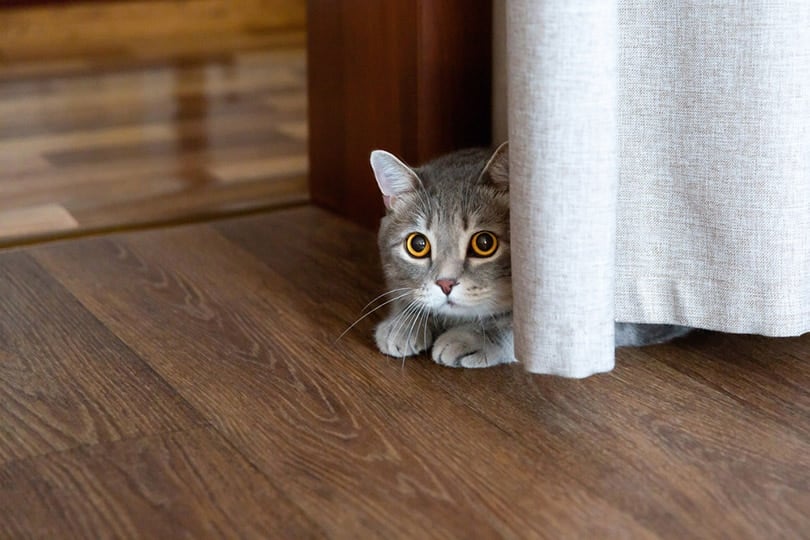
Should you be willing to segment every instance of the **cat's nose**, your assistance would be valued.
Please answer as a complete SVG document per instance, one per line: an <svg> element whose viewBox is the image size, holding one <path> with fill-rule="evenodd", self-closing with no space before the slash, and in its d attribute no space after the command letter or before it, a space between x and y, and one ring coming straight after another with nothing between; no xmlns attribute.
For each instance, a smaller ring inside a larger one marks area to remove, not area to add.
<svg viewBox="0 0 810 540"><path fill-rule="evenodd" d="M438 279L435 283L439 286L445 295L449 295L451 292L453 287L459 283L453 279Z"/></svg>

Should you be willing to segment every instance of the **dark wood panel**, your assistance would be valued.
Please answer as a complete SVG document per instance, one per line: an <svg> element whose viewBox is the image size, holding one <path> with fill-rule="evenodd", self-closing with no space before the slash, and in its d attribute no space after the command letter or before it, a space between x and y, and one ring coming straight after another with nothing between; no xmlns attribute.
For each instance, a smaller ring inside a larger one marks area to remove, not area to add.
<svg viewBox="0 0 810 540"><path fill-rule="evenodd" d="M415 109L407 112L417 116L417 153L413 163L421 163L455 149L474 146L488 146L491 142L492 50L492 0L445 0L439 1L421 0L418 4L417 70L416 74L418 102Z"/></svg>
<svg viewBox="0 0 810 540"><path fill-rule="evenodd" d="M491 68L491 0L464 1L460 0L370 2L356 1L336 2L309 0L308 5L308 59L311 193L314 201L368 227L375 227L382 212L382 204L368 164L369 152L377 147L392 151L411 164L418 164L443 153L466 146L489 145L491 136L490 106Z"/></svg>

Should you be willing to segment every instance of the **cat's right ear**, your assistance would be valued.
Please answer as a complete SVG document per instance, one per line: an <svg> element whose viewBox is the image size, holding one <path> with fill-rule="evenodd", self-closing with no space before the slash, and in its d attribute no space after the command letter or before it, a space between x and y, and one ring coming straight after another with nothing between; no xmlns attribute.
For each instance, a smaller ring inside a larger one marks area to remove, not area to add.
<svg viewBox="0 0 810 540"><path fill-rule="evenodd" d="M486 174L493 185L501 190L508 191L509 185L509 151L508 141L501 144L493 153L482 172L482 178Z"/></svg>
<svg viewBox="0 0 810 540"><path fill-rule="evenodd" d="M391 209L395 197L404 193L415 191L420 185L420 180L413 170L389 152L381 150L371 151L370 161L376 180L383 197L384 204L387 209Z"/></svg>

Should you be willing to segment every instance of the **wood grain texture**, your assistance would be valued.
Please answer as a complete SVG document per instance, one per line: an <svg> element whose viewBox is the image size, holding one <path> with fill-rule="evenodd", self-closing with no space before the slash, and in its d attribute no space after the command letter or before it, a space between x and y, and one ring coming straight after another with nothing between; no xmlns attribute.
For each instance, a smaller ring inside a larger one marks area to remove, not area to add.
<svg viewBox="0 0 810 540"><path fill-rule="evenodd" d="M259 474L232 446L213 430L201 429L84 447L44 456L40 459L19 461L0 467L0 515L0 536L7 538L25 537L33 533L40 537L55 538L304 538L318 535L318 528L274 486L271 480Z"/></svg>
<svg viewBox="0 0 810 540"><path fill-rule="evenodd" d="M354 364L352 351L336 351L332 343L336 334L325 330L327 320L335 327L334 315L319 316L316 300L302 294L296 284L268 271L236 246L205 230L172 230L151 234L123 243L104 242L109 254L99 269L105 277L93 289L120 292L103 297L93 294L83 280L66 276L64 283L87 301L89 307L186 397L266 474L277 480L322 528L341 523L358 534L370 530L389 535L422 536L432 530L442 535L519 535L521 530L540 532L531 516L534 505L542 505L549 530L560 534L567 530L600 533L599 516L609 515L626 530L643 532L633 522L583 491L557 482L561 472L548 464L506 484L496 480L525 465L519 447L488 422L464 415L466 407L452 405L438 388L406 386L394 401L391 394L398 385L392 380L381 380L383 365ZM57 250L64 255L60 263L71 276L87 253ZM446 420L433 431L427 431L414 419L433 415ZM214 267L243 286L237 291L204 269ZM465 431L470 434L463 446L454 446L448 455L435 451L450 440L461 440ZM132 306L139 297L143 311L126 310L141 323L121 318L123 304ZM160 311L177 313L179 327L153 315ZM272 236L286 237L281 219L268 225ZM532 484L536 473L551 478L542 491ZM283 257L302 265L301 252L288 250ZM440 509L448 523L439 526L429 517ZM281 320L289 326L289 336L272 332ZM296 337L322 327L310 340ZM498 447L498 459L491 459L490 443ZM394 410L413 411L401 419ZM40 260L50 268L53 262L47 255ZM167 245L186 246L181 250L165 250ZM575 499L584 502L572 511L570 505ZM536 500L520 499L525 493L532 493ZM427 398L433 407L420 403Z"/></svg>
<svg viewBox="0 0 810 540"><path fill-rule="evenodd" d="M206 61L131 68L121 64L117 70L100 71L94 69L76 74L16 78L0 85L0 189L0 246L136 226L193 220L236 212L303 203L308 199L307 169L306 102L304 51L299 47L276 49L236 52Z"/></svg>
<svg viewBox="0 0 810 540"><path fill-rule="evenodd" d="M301 208L214 223L69 241L0 254L0 267L16 296L1 318L19 321L0 341L4 355L13 336L13 355L35 365L53 388L74 387L72 371L46 371L51 364L78 366L102 351L124 349L127 356L110 355L104 369L114 372L144 365L126 378L105 374L105 393L89 383L76 387L76 398L61 403L69 418L88 403L125 437L83 437L88 422L53 422L69 443L31 443L26 420L37 417L36 406L0 409L5 455L17 456L0 469L2 525L10 537L52 530L148 536L264 536L290 524L289 535L357 537L605 537L658 538L713 537L755 538L800 537L809 527L810 482L808 397L810 336L784 340L704 333L668 346L619 351L615 372L581 381L529 375L515 365L480 371L443 368L422 357L403 362L379 355L370 338L377 313L335 341L382 287L373 234L318 209ZM138 392L130 387L145 376L160 387L165 404L182 403L183 415L161 424L125 413L111 400ZM23 331L29 327L61 328L70 322L72 349L58 348L65 331ZM55 305L37 305L34 292L41 291ZM89 363L84 377L99 378Z"/></svg>
<svg viewBox="0 0 810 540"><path fill-rule="evenodd" d="M491 23L491 0L436 0L371 2L308 0L308 61L310 158L311 188L313 201L368 227L374 228L384 209L368 163L370 152L378 147L393 152L414 166L451 150L472 146L490 145Z"/></svg>
<svg viewBox="0 0 810 540"><path fill-rule="evenodd" d="M125 345L117 339L76 300L25 253L3 253L0 259L0 322L0 398L2 405L0 428L0 465L84 445L120 440L155 433L192 427L203 422L199 415Z"/></svg>

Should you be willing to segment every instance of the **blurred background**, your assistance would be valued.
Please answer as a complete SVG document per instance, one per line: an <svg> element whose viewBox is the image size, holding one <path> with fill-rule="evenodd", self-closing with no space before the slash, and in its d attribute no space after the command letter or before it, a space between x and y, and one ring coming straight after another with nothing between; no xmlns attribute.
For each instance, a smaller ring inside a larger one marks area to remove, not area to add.
<svg viewBox="0 0 810 540"><path fill-rule="evenodd" d="M297 203L307 200L307 151L305 42L306 0L71 0L65 1L7 1L0 3L0 246L151 224L175 223Z"/></svg>

